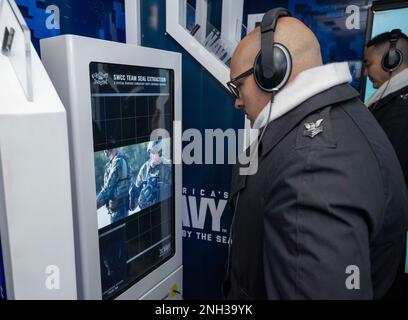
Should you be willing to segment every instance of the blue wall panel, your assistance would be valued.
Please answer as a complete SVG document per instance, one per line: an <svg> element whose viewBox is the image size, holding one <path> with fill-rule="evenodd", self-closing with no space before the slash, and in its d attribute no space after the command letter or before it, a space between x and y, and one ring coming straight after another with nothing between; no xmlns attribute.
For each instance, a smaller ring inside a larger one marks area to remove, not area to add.
<svg viewBox="0 0 408 320"><path fill-rule="evenodd" d="M125 42L125 27L124 0L76 0L72 1L62 0L15 0L20 9L31 31L33 44L39 53L39 41L40 39L62 34L72 34L104 39L114 41ZM46 21L53 13L46 13L48 7L53 5L59 7L60 19L60 29L51 29L47 28Z"/></svg>
<svg viewBox="0 0 408 320"><path fill-rule="evenodd" d="M314 31L320 43L324 63L347 61L350 63L353 79L352 85L358 90L360 89L360 81L362 62L364 54L364 45L368 12L368 6L373 1L369 0L342 0L338 1L318 0L289 0L288 7L293 16L300 19ZM347 13L347 8L353 8L349 6L357 6L359 10L358 14L360 22L357 28L349 29L346 24L347 19L349 19L351 13Z"/></svg>
<svg viewBox="0 0 408 320"><path fill-rule="evenodd" d="M364 44L368 12L367 9L372 0L340 0L336 1L322 0L293 0L285 1L279 0L275 1L261 0L255 1L245 0L244 5L244 16L243 23L246 24L248 14L260 14L279 6L287 7L291 12L293 16L303 21L316 35L320 43L324 63L349 61L353 77L352 85L358 90L360 89L360 81L361 71L364 49ZM349 6L357 6L359 10L358 14L360 22L358 28L354 29L348 29L346 25L346 20L351 16L346 11Z"/></svg>
<svg viewBox="0 0 408 320"><path fill-rule="evenodd" d="M214 129L218 128L225 130L230 128L237 129L243 127L244 121L242 113L234 109L233 102L228 93L201 65L172 38L166 34L165 25L165 0L151 0L142 2L141 14L142 18L142 46L157 48L179 52L183 55L182 61L183 67L182 74L183 102L183 130L194 128L199 130L204 134L204 129ZM229 235L229 228L231 221L231 212L226 206L221 219L221 227L219 232L212 229L212 217L209 209L205 211L205 221L204 228L195 228L191 226L191 215L196 215L194 205L188 205L188 220L190 227L183 226L186 235L183 240L184 288L184 299L221 299L221 287L228 246L216 240ZM223 204L230 187L231 167L227 165L183 165L183 186L185 190L183 196L185 201L196 201L197 208L211 202L216 206ZM208 235L212 235L209 242Z"/></svg>
<svg viewBox="0 0 408 320"><path fill-rule="evenodd" d="M272 1L264 0L255 0L257 1L249 0L244 0L244 8L243 12L244 16L243 19L243 23L246 27L247 25L247 18L249 14L260 14L264 13L273 8L278 7L288 7L288 1L286 0L276 0Z"/></svg>

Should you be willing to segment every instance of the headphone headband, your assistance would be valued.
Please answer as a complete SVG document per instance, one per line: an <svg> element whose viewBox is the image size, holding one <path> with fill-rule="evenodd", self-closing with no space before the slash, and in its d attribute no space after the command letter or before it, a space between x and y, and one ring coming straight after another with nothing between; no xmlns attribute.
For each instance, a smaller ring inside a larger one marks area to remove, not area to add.
<svg viewBox="0 0 408 320"><path fill-rule="evenodd" d="M400 29L394 29L390 31L390 38L389 36L390 42L397 42L401 36L402 33Z"/></svg>
<svg viewBox="0 0 408 320"><path fill-rule="evenodd" d="M261 60L263 76L267 79L271 79L275 74L274 65L274 56L273 52L274 38L274 34L277 24L278 18L286 16L291 16L290 12L286 8L278 7L267 12L264 16L262 20L261 27L261 51L262 53Z"/></svg>

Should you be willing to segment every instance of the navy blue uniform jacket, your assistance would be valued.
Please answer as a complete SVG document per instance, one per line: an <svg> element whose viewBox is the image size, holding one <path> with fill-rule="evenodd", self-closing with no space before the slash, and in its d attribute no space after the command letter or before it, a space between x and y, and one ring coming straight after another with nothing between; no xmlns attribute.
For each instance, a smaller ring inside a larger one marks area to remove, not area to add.
<svg viewBox="0 0 408 320"><path fill-rule="evenodd" d="M259 167L257 173L251 176L241 176L238 171L239 165L234 166L230 202L235 212L229 268L224 293L228 299L374 299L381 298L393 282L403 251L404 233L407 229L408 201L403 174L394 150L385 134L370 112L358 98L358 93L347 84L334 87L311 98L270 124L259 147ZM306 123L314 123L322 118L323 131L312 138L306 135ZM238 192L239 200L235 209Z"/></svg>

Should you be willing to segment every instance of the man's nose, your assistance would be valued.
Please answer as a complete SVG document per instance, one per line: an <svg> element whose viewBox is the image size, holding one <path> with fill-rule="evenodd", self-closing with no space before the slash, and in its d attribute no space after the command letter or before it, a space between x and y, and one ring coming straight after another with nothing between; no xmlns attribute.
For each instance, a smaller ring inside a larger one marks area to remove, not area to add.
<svg viewBox="0 0 408 320"><path fill-rule="evenodd" d="M368 71L366 67L364 67L363 74L365 76L369 75L368 74Z"/></svg>
<svg viewBox="0 0 408 320"><path fill-rule="evenodd" d="M239 98L235 100L235 108L241 110L244 106L241 100L241 98L240 100Z"/></svg>

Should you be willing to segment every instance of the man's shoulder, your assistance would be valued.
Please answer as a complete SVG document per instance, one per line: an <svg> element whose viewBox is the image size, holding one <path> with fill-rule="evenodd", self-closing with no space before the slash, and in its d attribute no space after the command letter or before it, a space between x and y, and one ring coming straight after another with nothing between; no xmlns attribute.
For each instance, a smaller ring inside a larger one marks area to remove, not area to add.
<svg viewBox="0 0 408 320"><path fill-rule="evenodd" d="M310 114L299 123L296 129L296 138L294 142L294 149L297 150L307 148L334 148L338 145L334 135L332 119L331 118L332 106L327 106L323 108L311 114Z"/></svg>
<svg viewBox="0 0 408 320"><path fill-rule="evenodd" d="M350 139L355 143L366 143L360 128L366 120L375 124L375 120L365 106L358 98L331 104L323 107L309 114L300 121L293 132L296 138L289 140L293 142L293 149L298 150L309 148L313 148L317 152L321 149L329 148L330 149L344 148L345 146L343 142L347 143Z"/></svg>
<svg viewBox="0 0 408 320"><path fill-rule="evenodd" d="M395 94L399 96L401 95L406 96L404 95L408 94L408 85L400 89L393 94Z"/></svg>
<svg viewBox="0 0 408 320"><path fill-rule="evenodd" d="M389 109L393 108L391 109L397 110L401 112L408 112L408 86L406 86L392 93L381 99L378 103L378 107L374 110L373 114L384 113L390 113Z"/></svg>
<svg viewBox="0 0 408 320"><path fill-rule="evenodd" d="M396 106L397 106L404 109L400 110L408 114L408 85L400 90L396 92L395 91L394 97Z"/></svg>
<svg viewBox="0 0 408 320"><path fill-rule="evenodd" d="M351 100L333 104L324 107L309 114L299 122L293 130L279 142L271 156L273 166L281 166L285 167L296 164L300 164L299 168L308 162L313 166L324 166L328 164L350 170L354 170L348 163L365 163L373 171L377 166L377 156L383 157L384 150L389 150L389 143L374 117L359 99L351 99Z"/></svg>
<svg viewBox="0 0 408 320"><path fill-rule="evenodd" d="M266 155L277 145L282 146L283 141L290 144L295 141L296 146L300 140L290 138L293 134L299 133L299 139L303 140L312 144L316 143L322 136L326 136L332 130L330 125L331 119L326 115L322 118L322 111L343 104L363 104L357 99L358 94L354 89L347 84L342 84L331 88L315 95L300 104L295 108L277 119L269 126L265 132L262 144L262 156Z"/></svg>

